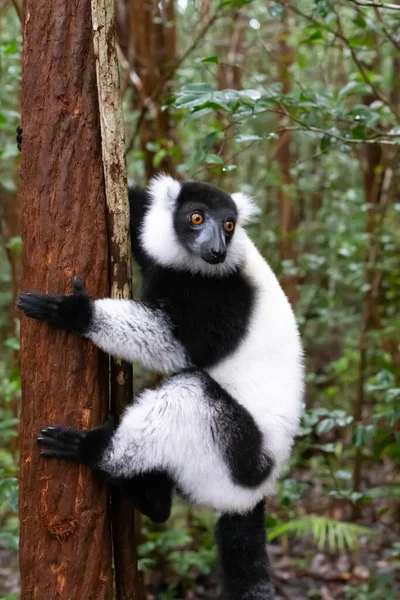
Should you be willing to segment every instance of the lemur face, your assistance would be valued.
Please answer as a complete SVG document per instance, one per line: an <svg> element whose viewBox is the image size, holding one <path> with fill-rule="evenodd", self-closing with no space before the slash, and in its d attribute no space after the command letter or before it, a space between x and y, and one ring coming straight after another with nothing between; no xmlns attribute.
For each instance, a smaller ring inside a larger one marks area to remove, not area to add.
<svg viewBox="0 0 400 600"><path fill-rule="evenodd" d="M235 193L231 195L208 183L194 182L182 183L166 175L160 174L151 180L148 190L150 204L143 220L140 236L144 251L158 264L170 268L187 270L195 274L199 273L213 277L222 277L236 270L243 262L246 237L243 227L258 210L251 197L241 193Z"/></svg>
<svg viewBox="0 0 400 600"><path fill-rule="evenodd" d="M182 184L180 193L176 200L176 206L174 214L174 227L178 240L190 254L197 256L207 263L212 265L224 263L227 253L227 248L234 234L237 218L237 208L230 195L215 187L204 183L189 182Z"/></svg>

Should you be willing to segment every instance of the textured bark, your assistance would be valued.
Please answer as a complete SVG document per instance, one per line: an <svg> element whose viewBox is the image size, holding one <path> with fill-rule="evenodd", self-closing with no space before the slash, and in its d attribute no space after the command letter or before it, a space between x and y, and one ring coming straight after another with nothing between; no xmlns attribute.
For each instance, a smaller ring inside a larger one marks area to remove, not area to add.
<svg viewBox="0 0 400 600"><path fill-rule="evenodd" d="M71 292L71 278L75 273L81 276L91 296L102 297L108 294L108 257L106 216L90 6L90 0L67 2L63 0L25 0L23 30L22 117L24 132L21 172L23 259L23 289L35 289L52 293ZM35 321L21 318L21 357L22 379L20 518L21 524L20 563L22 600L82 599L109 600L112 596L111 543L107 488L84 467L53 460L47 461L39 457L35 438L43 425L59 423L78 428L90 428L103 421L108 409L108 360L89 343L63 332L55 331Z"/></svg>
<svg viewBox="0 0 400 600"><path fill-rule="evenodd" d="M129 230L129 210L124 135L124 123L120 95L119 73L115 42L115 17L113 0L92 0L92 16L96 62L97 82L102 139L102 151L105 182L110 258L111 286L111 294L113 298L127 299L131 297L131 249ZM130 501L122 495L120 489L116 488L112 491L112 522L116 587L117 600L134 600L144 597L143 588L137 567L137 563L134 509ZM114 414L118 419L127 405L132 401L133 391L133 374L131 365L118 359L111 359L111 406Z"/></svg>

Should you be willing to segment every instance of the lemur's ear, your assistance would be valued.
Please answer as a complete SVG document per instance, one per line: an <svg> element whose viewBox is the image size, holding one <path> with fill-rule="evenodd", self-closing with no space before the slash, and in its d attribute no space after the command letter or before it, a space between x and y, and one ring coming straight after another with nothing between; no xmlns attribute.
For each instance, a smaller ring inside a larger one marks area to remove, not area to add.
<svg viewBox="0 0 400 600"><path fill-rule="evenodd" d="M251 221L260 211L253 198L249 196L239 192L231 195L232 198L236 205L238 212L238 220L239 224L244 225Z"/></svg>
<svg viewBox="0 0 400 600"><path fill-rule="evenodd" d="M177 199L181 190L181 185L178 181L167 175L163 174L160 174L151 179L148 188L149 192L154 202L160 203L169 208L174 208Z"/></svg>

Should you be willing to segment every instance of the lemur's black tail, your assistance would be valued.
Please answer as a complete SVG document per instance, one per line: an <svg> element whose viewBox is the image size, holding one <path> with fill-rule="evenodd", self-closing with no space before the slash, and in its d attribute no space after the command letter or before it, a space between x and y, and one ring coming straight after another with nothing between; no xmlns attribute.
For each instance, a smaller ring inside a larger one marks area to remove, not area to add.
<svg viewBox="0 0 400 600"><path fill-rule="evenodd" d="M270 577L270 571L266 547L266 537L264 515L264 503L260 502L253 510L246 514L225 514L219 519L216 532L223 580L223 600L273 600L275 596Z"/></svg>

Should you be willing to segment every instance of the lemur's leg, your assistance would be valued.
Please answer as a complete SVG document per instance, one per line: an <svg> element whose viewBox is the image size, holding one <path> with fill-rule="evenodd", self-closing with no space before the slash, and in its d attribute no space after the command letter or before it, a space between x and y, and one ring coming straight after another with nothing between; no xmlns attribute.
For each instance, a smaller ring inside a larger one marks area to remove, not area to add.
<svg viewBox="0 0 400 600"><path fill-rule="evenodd" d="M41 450L40 455L47 457L52 457L82 462L97 472L111 484L120 486L123 492L141 512L156 522L163 522L167 520L170 514L172 501L173 483L168 475L160 471L146 472L131 478L114 476L110 475L107 471L98 468L98 457L104 453L115 431L112 417L106 424L88 431L78 431L58 426L51 426L43 429L38 437L38 442L44 444L47 448Z"/></svg>
<svg viewBox="0 0 400 600"><path fill-rule="evenodd" d="M149 368L162 373L169 373L190 366L184 349L180 342L174 338L171 327L164 313L160 310L151 308L137 301L106 299L92 301L89 297L81 281L75 277L73 281L73 294L56 296L33 292L24 293L19 296L18 307L28 316L88 338L105 352L131 362L139 362Z"/></svg>
<svg viewBox="0 0 400 600"><path fill-rule="evenodd" d="M166 472L176 485L179 491L195 503L206 504L222 511L246 511L263 497L263 484L270 474L273 463L266 449L261 433L250 414L205 373L197 370L188 370L171 377L155 390L145 390L126 411L121 423L114 433L106 427L84 432L51 427L42 430L39 441L45 448L40 451L43 456L82 461L112 480L128 480L143 473L158 471Z"/></svg>

